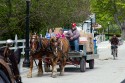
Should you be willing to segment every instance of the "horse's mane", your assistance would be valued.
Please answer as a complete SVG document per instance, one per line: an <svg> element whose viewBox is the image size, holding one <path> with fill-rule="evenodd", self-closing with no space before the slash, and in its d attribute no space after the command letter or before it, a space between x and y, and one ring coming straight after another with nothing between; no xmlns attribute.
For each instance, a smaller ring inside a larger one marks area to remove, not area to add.
<svg viewBox="0 0 125 83"><path fill-rule="evenodd" d="M2 55L6 47L4 46L5 47L0 47L0 55Z"/></svg>
<svg viewBox="0 0 125 83"><path fill-rule="evenodd" d="M43 47L46 48L48 47L46 46L48 46L50 41L48 40L50 39L45 38L41 38L41 42Z"/></svg>
<svg viewBox="0 0 125 83"><path fill-rule="evenodd" d="M6 47L5 45L4 47L0 47L0 57L3 58L4 58L4 51Z"/></svg>
<svg viewBox="0 0 125 83"><path fill-rule="evenodd" d="M58 39L55 37L51 37L50 40L50 42L54 42Z"/></svg>
<svg viewBox="0 0 125 83"><path fill-rule="evenodd" d="M69 49L69 41L65 38L60 38L59 41L63 44L62 47L66 49L62 49L65 51L68 51Z"/></svg>

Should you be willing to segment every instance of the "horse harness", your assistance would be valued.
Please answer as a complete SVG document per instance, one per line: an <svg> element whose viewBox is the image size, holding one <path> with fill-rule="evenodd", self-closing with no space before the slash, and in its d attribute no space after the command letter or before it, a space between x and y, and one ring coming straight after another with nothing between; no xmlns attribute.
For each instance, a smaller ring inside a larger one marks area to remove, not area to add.
<svg viewBox="0 0 125 83"><path fill-rule="evenodd" d="M63 58L66 57L62 50L63 50L63 44L62 41L60 41L59 39L53 41L54 43L57 43L57 45L54 46L54 47L51 46L55 58L57 58L58 53L57 52L60 51L63 56L61 57ZM61 47L59 46L61 44ZM54 52L54 51L56 51ZM54 50L55 49L55 50Z"/></svg>

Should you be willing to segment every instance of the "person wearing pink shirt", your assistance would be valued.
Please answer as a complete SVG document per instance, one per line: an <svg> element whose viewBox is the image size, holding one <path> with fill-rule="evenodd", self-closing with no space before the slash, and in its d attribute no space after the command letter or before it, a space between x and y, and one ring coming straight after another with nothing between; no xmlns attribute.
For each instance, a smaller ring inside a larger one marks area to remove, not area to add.
<svg viewBox="0 0 125 83"><path fill-rule="evenodd" d="M57 39L61 38L65 38L64 32L63 29L60 29L58 34L56 34L56 38L59 38Z"/></svg>

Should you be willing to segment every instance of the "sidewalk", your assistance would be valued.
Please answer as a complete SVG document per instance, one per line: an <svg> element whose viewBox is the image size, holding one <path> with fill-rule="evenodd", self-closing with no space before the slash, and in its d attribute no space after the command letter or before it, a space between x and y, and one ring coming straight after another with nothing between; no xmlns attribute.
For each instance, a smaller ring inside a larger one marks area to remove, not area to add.
<svg viewBox="0 0 125 83"><path fill-rule="evenodd" d="M102 42L97 44L98 48L99 49L106 48L110 48L110 46L111 46L109 41L104 41Z"/></svg>

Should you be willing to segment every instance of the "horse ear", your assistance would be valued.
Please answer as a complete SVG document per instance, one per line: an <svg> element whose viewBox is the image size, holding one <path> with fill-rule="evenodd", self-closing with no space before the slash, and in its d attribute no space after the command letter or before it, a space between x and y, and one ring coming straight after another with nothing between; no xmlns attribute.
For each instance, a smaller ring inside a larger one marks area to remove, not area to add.
<svg viewBox="0 0 125 83"><path fill-rule="evenodd" d="M32 33L29 34L30 39L31 39Z"/></svg>
<svg viewBox="0 0 125 83"><path fill-rule="evenodd" d="M52 38L51 37L50 42L54 42L54 39Z"/></svg>
<svg viewBox="0 0 125 83"><path fill-rule="evenodd" d="M29 33L29 38L31 35L31 33Z"/></svg>

